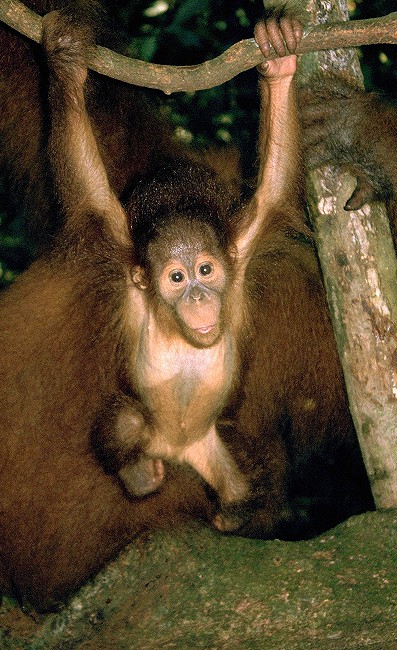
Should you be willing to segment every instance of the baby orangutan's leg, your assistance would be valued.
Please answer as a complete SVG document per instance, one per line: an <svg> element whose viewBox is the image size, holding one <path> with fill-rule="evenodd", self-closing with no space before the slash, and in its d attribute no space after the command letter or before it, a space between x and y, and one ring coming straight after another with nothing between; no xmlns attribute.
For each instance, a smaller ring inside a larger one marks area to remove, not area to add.
<svg viewBox="0 0 397 650"><path fill-rule="evenodd" d="M162 459L150 457L143 452L150 440L150 433L144 408L140 402L126 395L120 394L112 397L107 403L98 417L91 435L92 446L104 469L110 473L117 474L124 485L128 493L136 497L144 496L158 489L163 481L165 472Z"/></svg>

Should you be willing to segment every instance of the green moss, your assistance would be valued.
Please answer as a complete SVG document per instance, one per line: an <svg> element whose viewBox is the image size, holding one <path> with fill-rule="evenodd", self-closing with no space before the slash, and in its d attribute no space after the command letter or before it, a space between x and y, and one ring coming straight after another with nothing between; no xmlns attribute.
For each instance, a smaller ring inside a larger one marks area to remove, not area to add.
<svg viewBox="0 0 397 650"><path fill-rule="evenodd" d="M374 425L373 420L370 418L365 418L363 421L361 428L361 433L363 437L363 438L367 438L370 435Z"/></svg>
<svg viewBox="0 0 397 650"><path fill-rule="evenodd" d="M302 542L262 541L223 536L198 525L169 534L159 533L149 538L139 549L133 545L73 598L63 611L34 622L8 601L0 611L3 648L13 650L17 648L66 650L72 648L99 650L106 648L150 650L171 648L186 649L238 649L339 650L375 645L380 650L397 649L397 598L396 593L397 563L395 558L397 512L367 514L354 518L316 539Z"/></svg>

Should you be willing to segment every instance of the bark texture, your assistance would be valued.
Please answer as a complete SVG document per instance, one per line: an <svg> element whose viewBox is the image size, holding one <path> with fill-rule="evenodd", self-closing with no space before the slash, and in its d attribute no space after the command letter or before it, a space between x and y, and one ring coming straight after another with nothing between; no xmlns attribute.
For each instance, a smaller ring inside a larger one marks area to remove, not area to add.
<svg viewBox="0 0 397 650"><path fill-rule="evenodd" d="M167 94L179 91L193 91L211 88L226 82L240 73L258 65L263 59L254 39L246 39L235 44L217 58L195 66L170 66L148 63L123 56L104 47L97 47L93 50L90 66L95 71L110 77L132 84L161 90ZM320 18L317 25L313 24L306 32L298 49L298 53L344 47L376 43L397 43L397 11L389 15L375 19L357 21L353 23L339 22L344 19L337 15L327 24ZM0 0L0 20L29 38L37 42L41 41L42 26L40 17L17 0ZM269 58L277 58L273 50Z"/></svg>
<svg viewBox="0 0 397 650"><path fill-rule="evenodd" d="M328 166L311 172L308 185L309 207L317 238L319 256L323 272L337 343L344 372L351 410L376 505L380 509L397 507L397 275L397 264L386 211L382 204L366 205L360 210L347 212L343 209L355 186L355 179L333 167ZM341 50L306 55L301 62L301 82L310 83L310 76L332 71L355 80L358 85L362 86L362 77L355 51ZM310 0L306 7L313 21L348 19L345 0L335 0L332 9L326 0Z"/></svg>

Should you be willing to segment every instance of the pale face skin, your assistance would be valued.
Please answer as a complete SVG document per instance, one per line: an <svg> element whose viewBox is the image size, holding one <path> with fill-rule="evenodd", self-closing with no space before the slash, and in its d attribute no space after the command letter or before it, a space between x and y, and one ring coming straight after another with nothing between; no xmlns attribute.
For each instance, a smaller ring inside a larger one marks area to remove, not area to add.
<svg viewBox="0 0 397 650"><path fill-rule="evenodd" d="M192 345L200 347L209 347L217 341L223 332L223 315L226 290L228 285L230 264L225 253L221 250L214 231L208 224L196 223L189 223L189 233L182 218L175 218L170 226L163 229L162 234L149 244L148 255L151 281L158 296L171 309L180 332ZM185 233L181 237L180 232Z"/></svg>

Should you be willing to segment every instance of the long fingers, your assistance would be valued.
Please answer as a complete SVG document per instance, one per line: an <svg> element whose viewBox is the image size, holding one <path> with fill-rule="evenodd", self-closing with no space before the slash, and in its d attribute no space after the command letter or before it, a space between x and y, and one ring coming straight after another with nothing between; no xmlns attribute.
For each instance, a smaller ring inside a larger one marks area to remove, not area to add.
<svg viewBox="0 0 397 650"><path fill-rule="evenodd" d="M256 24L255 31L255 38L261 50L262 54L267 57L271 54L271 45L279 57L294 53L302 37L302 28L300 22L295 19L287 17L282 17L278 22L274 17Z"/></svg>

